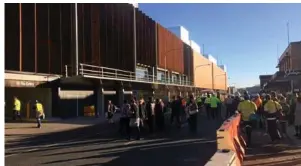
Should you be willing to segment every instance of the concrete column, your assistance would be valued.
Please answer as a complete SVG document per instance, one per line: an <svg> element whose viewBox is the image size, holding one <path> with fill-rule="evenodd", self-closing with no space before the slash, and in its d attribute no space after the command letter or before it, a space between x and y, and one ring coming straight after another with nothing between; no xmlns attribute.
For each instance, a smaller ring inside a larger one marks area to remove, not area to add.
<svg viewBox="0 0 301 166"><path fill-rule="evenodd" d="M104 116L104 98L103 89L100 87L98 87L98 88L94 90L95 102L95 117L100 117Z"/></svg>

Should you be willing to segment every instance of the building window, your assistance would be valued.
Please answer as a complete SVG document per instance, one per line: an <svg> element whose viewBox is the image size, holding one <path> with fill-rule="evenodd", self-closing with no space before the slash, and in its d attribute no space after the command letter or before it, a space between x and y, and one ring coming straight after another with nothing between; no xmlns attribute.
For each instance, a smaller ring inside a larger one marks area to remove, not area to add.
<svg viewBox="0 0 301 166"><path fill-rule="evenodd" d="M172 74L172 83L176 84L180 84L179 83L178 75L176 74Z"/></svg>
<svg viewBox="0 0 301 166"><path fill-rule="evenodd" d="M148 69L143 67L137 67L136 70L136 79L138 80L145 81L149 81L149 78Z"/></svg>
<svg viewBox="0 0 301 166"><path fill-rule="evenodd" d="M157 80L160 82L164 82L165 80L165 72L163 71L158 70L157 73Z"/></svg>

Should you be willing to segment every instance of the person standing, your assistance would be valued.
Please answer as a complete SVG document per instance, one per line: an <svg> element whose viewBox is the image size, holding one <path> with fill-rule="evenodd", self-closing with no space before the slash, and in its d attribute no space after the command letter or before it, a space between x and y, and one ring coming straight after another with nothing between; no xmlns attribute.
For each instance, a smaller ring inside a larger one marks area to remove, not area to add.
<svg viewBox="0 0 301 166"><path fill-rule="evenodd" d="M152 97L149 97L149 98L146 104L146 120L149 130L150 133L153 133L153 129L154 113L154 105Z"/></svg>
<svg viewBox="0 0 301 166"><path fill-rule="evenodd" d="M163 130L164 128L164 111L163 113L164 106L161 100L160 99L156 99L155 109L155 113L156 125L159 130Z"/></svg>
<svg viewBox="0 0 301 166"><path fill-rule="evenodd" d="M21 113L21 103L19 99L15 96L13 99L14 100L13 111L13 120L16 120L18 117L22 122Z"/></svg>
<svg viewBox="0 0 301 166"><path fill-rule="evenodd" d="M267 102L264 106L264 110L266 115L267 125L267 130L273 142L277 140L281 139L280 133L278 127L278 122L277 118L280 116L278 116L282 109L281 105L276 101L272 100L271 94L266 96Z"/></svg>
<svg viewBox="0 0 301 166"><path fill-rule="evenodd" d="M234 113L232 106L233 106L233 100L234 100L232 96L230 95L229 94L225 102L226 106L226 118L227 118L233 115Z"/></svg>
<svg viewBox="0 0 301 166"><path fill-rule="evenodd" d="M130 111L130 117L129 115L130 121L130 128L128 134L128 140L132 139L131 138L132 130L133 128L135 132L136 130L136 140L140 140L140 122L139 111L139 107L136 100L135 99L135 98L131 100Z"/></svg>
<svg viewBox="0 0 301 166"><path fill-rule="evenodd" d="M113 104L111 100L109 100L108 103L107 118L109 123L114 123L113 118L113 116L116 110L116 106Z"/></svg>
<svg viewBox="0 0 301 166"><path fill-rule="evenodd" d="M139 128L140 126L140 131L142 130L143 132L144 128L143 129L144 125L144 124L146 116L145 106L145 102L143 98L142 97L139 101L138 107L140 108L138 110L140 122Z"/></svg>
<svg viewBox="0 0 301 166"><path fill-rule="evenodd" d="M36 112L37 126L37 128L41 128L41 119L44 119L45 117L43 106L37 99L34 107L34 108Z"/></svg>
<svg viewBox="0 0 301 166"><path fill-rule="evenodd" d="M173 122L175 118L176 120L176 126L179 128L181 125L180 119L181 105L181 100L179 95L177 98L177 100L174 96L171 106L172 110L171 119L171 125Z"/></svg>
<svg viewBox="0 0 301 166"><path fill-rule="evenodd" d="M127 100L124 100L124 102L121 108L121 113L120 122L119 131L122 136L125 128L127 135L129 131L129 117L130 105L129 105Z"/></svg>
<svg viewBox="0 0 301 166"><path fill-rule="evenodd" d="M294 118L295 132L296 132L295 136L300 138L301 140L301 96L298 96L296 101L295 104L295 109L294 114L295 120Z"/></svg>
<svg viewBox="0 0 301 166"><path fill-rule="evenodd" d="M189 102L187 104L187 109L189 117L188 122L190 127L190 131L195 133L197 130L197 122L198 108L197 104L195 100L194 96L191 95L189 99Z"/></svg>
<svg viewBox="0 0 301 166"><path fill-rule="evenodd" d="M206 112L208 120L212 119L210 117L212 116L210 102L211 104L210 99L211 97L209 93L207 93L207 96L204 103L205 103Z"/></svg>
<svg viewBox="0 0 301 166"><path fill-rule="evenodd" d="M287 99L283 96L281 96L279 97L281 108L282 106L282 110L283 116L281 118L280 120L279 118L281 133L285 135L287 134L288 116L288 115L290 111L290 107L286 100Z"/></svg>
<svg viewBox="0 0 301 166"><path fill-rule="evenodd" d="M244 97L244 101L240 102L237 109L241 114L242 120L242 127L245 129L247 137L247 145L248 147L251 143L252 127L253 125L251 117L253 114L254 116L257 109L256 104L252 101L250 101L250 97L249 95L245 95Z"/></svg>
<svg viewBox="0 0 301 166"><path fill-rule="evenodd" d="M212 118L214 121L214 119L218 119L218 108L220 101L215 95L214 93L210 99L210 106Z"/></svg>

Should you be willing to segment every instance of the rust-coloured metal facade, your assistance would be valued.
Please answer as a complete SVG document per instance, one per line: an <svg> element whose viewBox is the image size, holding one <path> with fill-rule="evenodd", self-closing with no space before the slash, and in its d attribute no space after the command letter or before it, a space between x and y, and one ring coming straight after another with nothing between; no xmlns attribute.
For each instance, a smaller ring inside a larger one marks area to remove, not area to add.
<svg viewBox="0 0 301 166"><path fill-rule="evenodd" d="M157 24L157 32L158 38L157 36L158 52L158 67L170 70L184 74L184 67L183 58L184 60L183 53L183 44L181 40L175 35L159 24Z"/></svg>
<svg viewBox="0 0 301 166"><path fill-rule="evenodd" d="M64 74L64 64L71 64L72 56L73 31L72 12L72 4L5 4L5 61L5 69L10 70L31 72L55 74Z"/></svg>
<svg viewBox="0 0 301 166"><path fill-rule="evenodd" d="M156 22L149 17L144 13L137 8L136 9L136 25L137 53L137 63L138 63L151 66L156 66L156 43L157 45L156 38Z"/></svg>
<svg viewBox="0 0 301 166"><path fill-rule="evenodd" d="M20 23L19 19L20 11L20 5L15 3L5 3L5 68L6 70L10 70L19 71L20 69Z"/></svg>
<svg viewBox="0 0 301 166"><path fill-rule="evenodd" d="M79 62L100 66L115 68L125 70L134 71L135 67L134 62L134 44L133 40L134 12L134 7L129 4L88 4L78 4L78 20L79 28L78 26L79 42Z"/></svg>
<svg viewBox="0 0 301 166"><path fill-rule="evenodd" d="M43 73L60 74L64 74L64 66L74 64L75 48L74 4L5 4L5 26L6 31L5 44L6 56L5 60L6 70L11 70ZM78 4L78 31L79 53L79 62L84 63L126 70L134 71L135 67L134 62L134 35L133 31L134 25L134 7L129 4ZM147 28L152 23L146 22L145 29L146 37L152 36L153 28ZM146 51L139 48L140 52L145 52L150 58L155 49L148 49L152 51ZM144 42L144 49L149 42ZM154 44L150 42L152 48ZM149 61L149 58L143 61Z"/></svg>
<svg viewBox="0 0 301 166"><path fill-rule="evenodd" d="M194 75L194 67L193 63L194 65L193 51L191 47L187 44L183 42L182 41L183 47L183 56L184 60L183 58L184 68L184 74L188 76L189 78L193 79Z"/></svg>

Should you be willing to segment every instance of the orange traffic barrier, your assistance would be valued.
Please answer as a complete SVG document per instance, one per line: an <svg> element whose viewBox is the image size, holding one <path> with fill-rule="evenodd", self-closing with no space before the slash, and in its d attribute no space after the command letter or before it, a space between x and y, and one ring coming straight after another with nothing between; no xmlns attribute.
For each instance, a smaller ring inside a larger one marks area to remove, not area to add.
<svg viewBox="0 0 301 166"><path fill-rule="evenodd" d="M236 164L238 165L242 165L243 160L245 153L246 144L244 140L245 140L240 132L240 127L241 115L239 114L235 114L224 122L221 126L217 131L217 149L223 151L233 151L236 155Z"/></svg>
<svg viewBox="0 0 301 166"><path fill-rule="evenodd" d="M95 108L92 104L92 106L88 106L84 107L84 116L95 116Z"/></svg>

